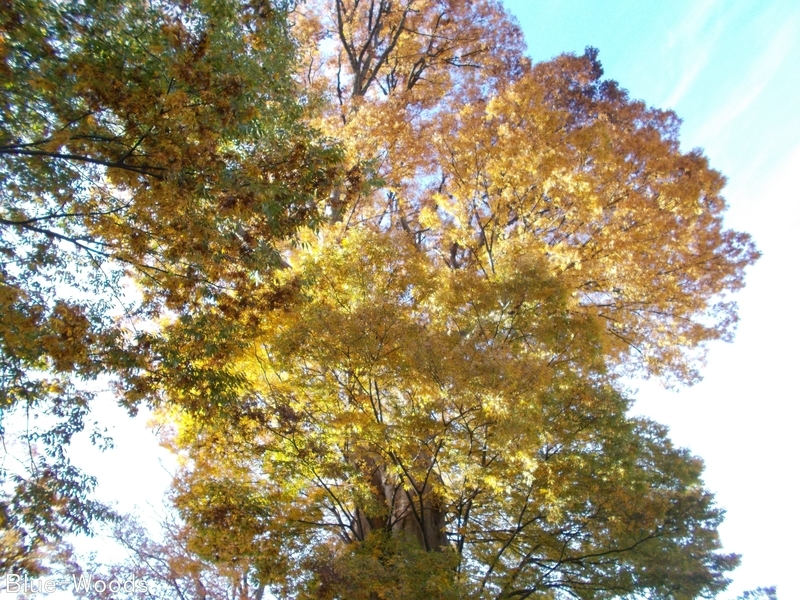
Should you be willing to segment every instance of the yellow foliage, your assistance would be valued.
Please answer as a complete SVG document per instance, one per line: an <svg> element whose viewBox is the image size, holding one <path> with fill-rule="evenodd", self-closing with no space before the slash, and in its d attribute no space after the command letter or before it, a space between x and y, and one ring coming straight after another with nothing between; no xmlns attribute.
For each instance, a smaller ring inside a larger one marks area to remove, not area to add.
<svg viewBox="0 0 800 600"><path fill-rule="evenodd" d="M243 468L272 510L265 526L276 534L292 530L316 549L300 568L311 577L296 596L326 598L397 597L499 597L585 584L598 589L663 591L665 585L681 585L688 595L721 588L737 557L719 555L716 528L721 516L699 485L699 463L671 445L657 425L627 419L627 402L613 389L618 375L634 370L692 383L705 341L730 335L736 312L722 296L742 286L743 269L758 256L746 235L722 229L722 178L698 152L679 152L676 116L632 101L614 82L603 82L596 54L566 55L531 68L522 56L519 32L494 1L364 2L322 0L304 3L296 18L303 60L301 75L311 93L328 94L332 105L320 107L316 124L345 147L348 175L330 195L325 225L301 231L296 244L283 248L286 266L276 277L276 285L298 284L296 296L279 310L265 311L234 367L244 380L240 401L210 419L200 416L182 445L200 461L212 455L233 471ZM436 591L420 592L394 557L418 566L419 552L447 561L453 552L459 564ZM208 452L221 439L234 439L237 452ZM184 472L185 481L203 480L205 466ZM180 507L194 500L189 490L177 496Z"/></svg>

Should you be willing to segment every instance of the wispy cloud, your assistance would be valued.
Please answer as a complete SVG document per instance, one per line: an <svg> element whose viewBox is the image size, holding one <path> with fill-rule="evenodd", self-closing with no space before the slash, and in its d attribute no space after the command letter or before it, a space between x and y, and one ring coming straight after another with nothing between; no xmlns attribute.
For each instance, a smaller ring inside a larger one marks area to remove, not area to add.
<svg viewBox="0 0 800 600"><path fill-rule="evenodd" d="M792 46L798 40L798 18L797 14L784 23L775 34L767 47L753 62L730 98L715 115L698 132L697 139L706 140L706 144L718 137L730 127L731 123L749 107L762 93L766 87L778 72L782 63L787 57Z"/></svg>
<svg viewBox="0 0 800 600"><path fill-rule="evenodd" d="M668 36L667 51L675 57L682 75L677 83L669 93L666 100L662 104L666 107L675 107L691 87L693 83L708 63L711 52L724 29L726 18L715 14L718 4L715 0L707 0L694 4L692 10L681 22L679 26L670 31Z"/></svg>

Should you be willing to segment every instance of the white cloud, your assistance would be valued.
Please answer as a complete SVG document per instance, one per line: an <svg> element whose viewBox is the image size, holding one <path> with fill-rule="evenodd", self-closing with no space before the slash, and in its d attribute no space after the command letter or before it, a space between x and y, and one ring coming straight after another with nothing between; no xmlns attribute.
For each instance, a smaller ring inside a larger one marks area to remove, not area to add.
<svg viewBox="0 0 800 600"><path fill-rule="evenodd" d="M706 145L726 131L734 120L740 115L759 97L766 87L779 71L781 65L788 55L791 48L796 42L798 35L798 18L794 17L786 21L782 27L776 32L768 46L752 63L747 73L736 88L730 99L702 128L698 133L697 139L704 140Z"/></svg>
<svg viewBox="0 0 800 600"><path fill-rule="evenodd" d="M675 57L682 76L662 104L666 107L675 107L691 87L697 77L709 61L710 53L724 29L724 19L714 18L715 0L707 0L693 5L692 9L676 28L669 32L667 47L668 52Z"/></svg>

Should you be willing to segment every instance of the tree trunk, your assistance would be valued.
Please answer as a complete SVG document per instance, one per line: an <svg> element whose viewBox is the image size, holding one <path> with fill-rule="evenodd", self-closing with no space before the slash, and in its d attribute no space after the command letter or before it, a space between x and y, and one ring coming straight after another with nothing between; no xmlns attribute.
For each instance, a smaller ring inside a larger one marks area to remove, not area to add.
<svg viewBox="0 0 800 600"><path fill-rule="evenodd" d="M402 477L387 474L386 466L379 464L374 458L368 457L366 461L371 468L371 488L378 502L386 506L386 514L382 516L370 517L361 509L356 510L357 528L363 541L371 530L383 529L406 533L428 551L442 549L449 544L444 528L445 516L440 499L427 481L423 484L412 480L410 476ZM435 476L431 466L429 466L430 476Z"/></svg>

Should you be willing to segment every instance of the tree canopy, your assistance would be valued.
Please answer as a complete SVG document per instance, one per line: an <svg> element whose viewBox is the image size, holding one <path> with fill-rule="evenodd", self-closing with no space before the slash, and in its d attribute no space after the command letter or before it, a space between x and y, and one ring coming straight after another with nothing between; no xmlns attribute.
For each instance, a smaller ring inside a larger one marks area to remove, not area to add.
<svg viewBox="0 0 800 600"><path fill-rule="evenodd" d="M595 49L531 66L516 23L492 0L307 0L285 10L271 4L115 4L46 6L51 50L26 59L49 77L65 77L69 84L49 89L15 52L6 52L6 68L28 86L8 86L2 151L7 182L2 225L13 258L3 275L11 312L72 310L86 322L80 344L95 370L72 357L64 364L40 340L73 318L38 317L25 329L39 355L17 358L11 342L2 349L26 379L92 377L102 369L115 371L124 403L158 406L166 443L184 460L171 496L180 518L165 545L148 541L134 528L119 530L137 557L161 553L174 569L146 571L189 595L227 578L232 597L352 598L698 597L722 591L738 557L721 553L717 530L723 514L701 482L702 461L670 443L662 426L630 416L621 376L634 373L692 384L707 341L731 337L737 313L727 294L743 286L743 269L758 257L747 235L722 227L724 179L698 150L680 151L678 117L636 101L603 74ZM96 284L109 291L120 274L137 281L147 325L134 335L104 307L63 295L63 280L94 264L113 265L112 277ZM3 44L43 46L7 17ZM29 291L40 280L56 288L60 304ZM61 22L86 32L94 24L119 35L77 37ZM8 393L8 404L44 402L42 392L22 401ZM44 63L52 61L77 65L60 72ZM44 245L40 267L33 254L38 242Z"/></svg>
<svg viewBox="0 0 800 600"><path fill-rule="evenodd" d="M0 112L0 253L0 402L5 418L2 432L7 445L19 448L23 459L5 461L0 519L3 530L2 567L34 566L29 560L38 546L69 531L87 530L91 518L103 512L86 498L94 481L74 469L64 451L71 437L82 429L94 387L90 382L105 374L117 373L123 401L133 410L150 390L143 379L180 358L182 349L161 345L146 324L167 312L188 325L200 318L209 329L220 326L215 314L242 314L264 305L271 296L262 284L280 261L274 244L298 226L319 220L319 199L336 176L338 152L303 122L304 96L292 79L294 45L288 33L285 8L267 3L223 2L137 2L125 0L60 2L15 1L0 6ZM125 281L139 284L135 294Z"/></svg>

